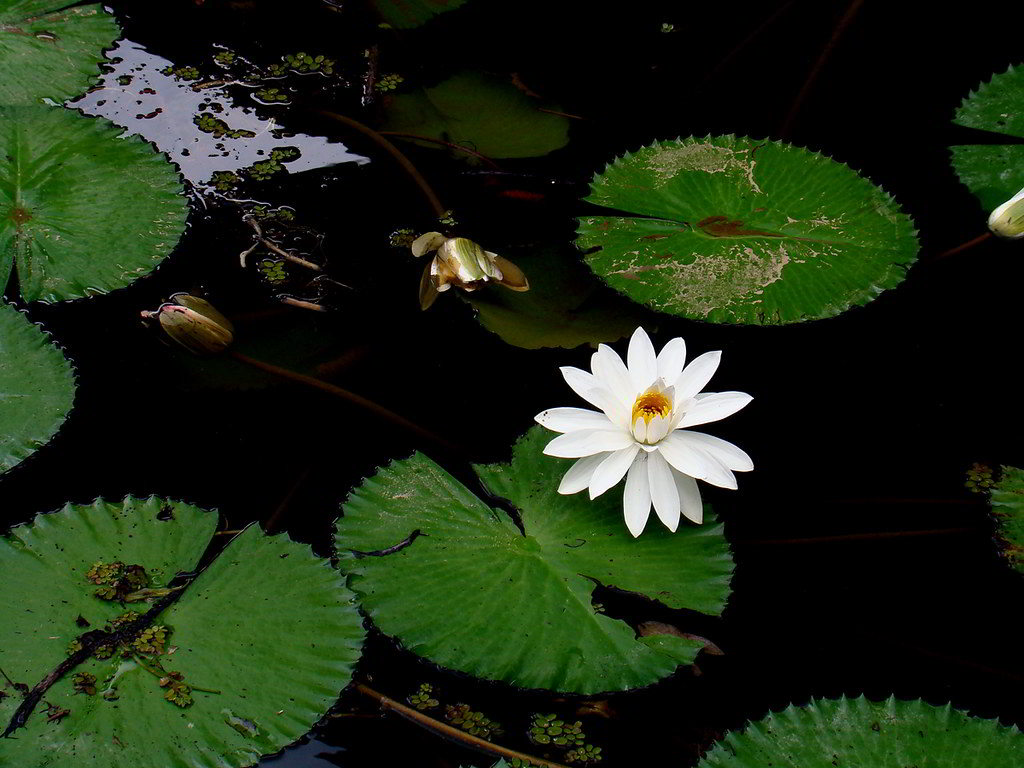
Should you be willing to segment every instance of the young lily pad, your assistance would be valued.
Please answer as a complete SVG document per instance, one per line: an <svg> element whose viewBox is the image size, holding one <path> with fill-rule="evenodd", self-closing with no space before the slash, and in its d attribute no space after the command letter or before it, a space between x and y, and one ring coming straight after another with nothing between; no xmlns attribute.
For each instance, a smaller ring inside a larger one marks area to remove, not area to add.
<svg viewBox="0 0 1024 768"><path fill-rule="evenodd" d="M541 156L568 144L568 118L539 110L541 105L508 82L477 72L462 72L435 86L393 96L388 101L384 130L434 139L465 147L492 158L517 158ZM424 146L445 148L434 142L416 142Z"/></svg>
<svg viewBox="0 0 1024 768"><path fill-rule="evenodd" d="M956 113L954 124L998 134L1003 143L951 146L953 167L959 178L978 199L985 211L990 211L1009 199L1024 187L1024 109L1024 67L1009 67L1005 73L994 75L990 81L982 84L964 100Z"/></svg>
<svg viewBox="0 0 1024 768"><path fill-rule="evenodd" d="M420 26L439 14L460 7L468 0L371 0L373 5L385 22L398 29L410 29Z"/></svg>
<svg viewBox="0 0 1024 768"><path fill-rule="evenodd" d="M631 333L645 319L644 311L601 285L580 261L578 255L556 247L541 247L514 251L505 255L526 274L530 282L530 291L514 292L496 288L473 292L466 297L477 310L479 322L510 344L528 349L547 347L573 348L582 344L616 341Z"/></svg>
<svg viewBox="0 0 1024 768"><path fill-rule="evenodd" d="M51 343L46 333L27 319L25 315L0 301L0 473L9 469L27 457L53 437L65 420L74 403L75 383L73 369L60 350Z"/></svg>
<svg viewBox="0 0 1024 768"><path fill-rule="evenodd" d="M648 596L670 606L720 616L728 596L732 562L721 524L681 528L676 534L660 529L635 541L623 525L621 495L611 492L590 503L584 495L560 496L556 490L567 463L541 454L550 435L536 426L514 446L512 463L475 467L483 486L519 507L525 536L503 510L494 509L421 453L391 464L363 483L345 502L336 540L341 569L346 572L368 615L382 631L397 638L410 650L442 666L522 687L581 693L630 689L651 684L694 660L702 645L699 641L668 635L640 636L627 624L603 614L591 601L595 582Z"/></svg>
<svg viewBox="0 0 1024 768"><path fill-rule="evenodd" d="M1014 570L1024 575L1024 470L1014 467L1002 466L1000 479L991 491L990 498L991 509L997 525L997 539L1000 543L1002 552Z"/></svg>
<svg viewBox="0 0 1024 768"><path fill-rule="evenodd" d="M188 208L176 169L149 144L135 138L121 138L121 131L105 119L87 118L71 110L44 106L0 107L0 287L6 284L12 269L17 269L22 296L28 300L56 301L72 299L120 288L152 270L173 249L183 231Z"/></svg>
<svg viewBox="0 0 1024 768"><path fill-rule="evenodd" d="M0 0L0 105L32 104L48 99L58 103L84 92L99 72L98 65L103 59L103 50L111 45L120 35L120 30L113 16L99 4L71 6L59 0Z"/></svg>
<svg viewBox="0 0 1024 768"><path fill-rule="evenodd" d="M889 195L845 165L808 150L774 141L724 136L658 142L617 159L593 180L587 201L628 213L580 218L576 245L588 252L586 261L607 283L634 300L664 312L712 322L758 324L780 324L828 317L873 300L879 293L900 283L919 249L913 224Z"/></svg>
<svg viewBox="0 0 1024 768"><path fill-rule="evenodd" d="M765 766L798 766L802 768L834 768L838 766L865 768L923 767L934 768L1015 768L1024 762L1024 735L1015 727L1003 727L998 721L972 717L946 706L934 707L919 700L901 701L894 698L875 703L862 697L857 699L817 700L803 707L792 706L749 725L744 731L728 733L698 764L698 768L761 768Z"/></svg>
<svg viewBox="0 0 1024 768"><path fill-rule="evenodd" d="M254 524L238 535L155 622L169 631L162 653L123 655L120 648L108 659L90 658L73 671L94 676L94 694L75 689L75 675L67 674L51 688L24 727L0 742L0 763L33 768L109 768L124 766L236 768L248 765L296 740L321 718L350 679L364 634L352 596L331 564L283 535L268 537ZM100 600L86 575L96 563L142 565L150 577L150 588L164 587L177 572L194 570L216 527L217 515L177 501L126 498L123 502L68 507L14 529L0 545L0 666L13 682L33 685L65 658L67 646L83 633L102 628L127 608L145 612L149 604ZM165 698L172 685L159 679L159 672L181 673L193 702L183 707ZM22 699L12 685L1 679L5 696L0 697L0 718L5 726Z"/></svg>

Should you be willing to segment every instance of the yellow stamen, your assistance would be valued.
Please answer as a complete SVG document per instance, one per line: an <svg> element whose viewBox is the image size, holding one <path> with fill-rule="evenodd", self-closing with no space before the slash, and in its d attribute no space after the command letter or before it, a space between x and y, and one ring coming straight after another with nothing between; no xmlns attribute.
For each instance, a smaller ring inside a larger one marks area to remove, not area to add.
<svg viewBox="0 0 1024 768"><path fill-rule="evenodd" d="M631 424L635 424L638 417L642 417L647 425L655 416L668 417L672 409L672 403L663 393L656 391L649 391L638 396L632 408Z"/></svg>

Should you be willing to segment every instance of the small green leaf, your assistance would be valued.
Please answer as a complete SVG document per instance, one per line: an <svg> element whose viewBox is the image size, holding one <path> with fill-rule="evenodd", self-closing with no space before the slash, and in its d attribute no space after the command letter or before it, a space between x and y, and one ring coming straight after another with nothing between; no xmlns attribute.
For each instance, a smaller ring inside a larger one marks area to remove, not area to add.
<svg viewBox="0 0 1024 768"><path fill-rule="evenodd" d="M701 527L684 526L675 534L659 529L634 540L623 523L621 494L613 491L592 502L584 494L561 496L556 489L568 462L541 454L551 435L536 426L514 446L512 463L475 467L482 483L493 493L517 505L526 532L524 536L504 511L493 509L423 454L391 464L363 483L345 502L336 540L340 563L368 614L382 631L401 640L408 649L445 667L523 687L582 693L629 689L653 683L694 660L702 645L695 641L663 634L639 638L629 625L596 611L591 599L595 582L642 594L670 606L720 616L728 596L732 563L721 525L712 518ZM360 555L393 548L416 531L421 532L407 545L385 555Z"/></svg>
<svg viewBox="0 0 1024 768"><path fill-rule="evenodd" d="M548 247L516 249L504 255L523 270L529 280L530 290L517 293L497 287L473 292L466 297L477 310L479 321L489 330L497 334L507 343L527 349L550 347L573 348L580 345L616 341L630 334L646 318L643 310L602 286L574 253L562 248Z"/></svg>
<svg viewBox="0 0 1024 768"><path fill-rule="evenodd" d="M517 158L541 156L568 144L568 120L563 116L540 111L541 104L501 79L476 72L462 72L433 87L395 95L388 100L384 130L430 138L465 147L491 158ZM444 146L433 142L416 142L424 146L439 148Z"/></svg>
<svg viewBox="0 0 1024 768"><path fill-rule="evenodd" d="M351 594L329 562L284 536L265 536L255 524L238 535L153 624L162 626L128 649L116 648L75 668L96 678L96 696L86 696L76 689L74 675L65 675L45 694L46 702L70 712L52 723L41 705L14 738L0 740L0 764L34 768L106 768L144 765L153 768L242 768L294 741L320 719L349 680L365 634ZM0 544L0 666L14 682L33 685L65 658L65 650L81 633L104 628L124 611L124 606L92 596L96 585L84 576L97 562L143 565L154 589L165 586L177 572L194 570L217 525L217 515L180 502L127 498L118 504L99 501L88 507L71 505L16 528ZM0 697L0 723L5 725L22 699L2 678L6 696ZM132 608L143 613L148 606L141 602Z"/></svg>
<svg viewBox="0 0 1024 768"><path fill-rule="evenodd" d="M712 322L756 324L780 324L834 316L854 305L864 304L900 282L919 249L913 224L888 194L843 164L801 148L774 141L725 136L658 142L617 159L593 180L588 202L641 216L591 216L579 219L577 245L588 253L585 259L592 269L618 291L659 311Z"/></svg>
<svg viewBox="0 0 1024 768"><path fill-rule="evenodd" d="M988 83L983 83L962 102L953 122L959 125L998 134L1003 143L951 146L953 167L959 178L978 199L984 211L989 212L1008 200L1024 187L1024 144L1020 143L1024 136L1024 67L1010 66L1005 73L994 75Z"/></svg>
<svg viewBox="0 0 1024 768"><path fill-rule="evenodd" d="M1000 544L1002 552L1014 570L1024 575L1024 469L1008 466L1002 466L1000 479L992 489L990 497L991 509L997 525L997 540Z"/></svg>
<svg viewBox="0 0 1024 768"><path fill-rule="evenodd" d="M425 23L437 15L458 8L468 0L370 0L385 22L398 29L409 29L417 27Z"/></svg>
<svg viewBox="0 0 1024 768"><path fill-rule="evenodd" d="M13 267L17 269L21 293L26 300L58 301L83 297L122 287L150 271L172 251L184 229L188 207L175 166L149 144L135 137L121 137L122 131L103 118L88 118L72 110L43 106L0 107L0 287L8 278Z"/></svg>
<svg viewBox="0 0 1024 768"><path fill-rule="evenodd" d="M0 473L10 469L47 442L60 428L72 407L75 393L74 371L62 353L50 341L46 333L11 306L0 301Z"/></svg>
<svg viewBox="0 0 1024 768"><path fill-rule="evenodd" d="M120 35L120 30L113 16L98 4L72 6L59 0L0 0L0 106L39 103L45 98L59 103L83 92L99 74L98 64L104 60L103 53Z"/></svg>
<svg viewBox="0 0 1024 768"><path fill-rule="evenodd" d="M1016 727L1002 727L998 721L971 717L948 706L934 707L919 700L901 701L894 698L875 703L862 697L857 699L815 700L803 707L792 706L749 725L742 731L728 733L698 764L697 768L761 768L765 766L798 766L802 768L912 768L1017 768L1024 760L1024 737Z"/></svg>

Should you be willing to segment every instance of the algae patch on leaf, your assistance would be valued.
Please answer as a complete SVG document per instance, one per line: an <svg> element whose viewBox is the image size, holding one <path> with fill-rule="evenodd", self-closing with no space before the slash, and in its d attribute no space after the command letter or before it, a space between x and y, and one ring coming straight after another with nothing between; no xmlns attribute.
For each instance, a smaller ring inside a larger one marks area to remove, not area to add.
<svg viewBox="0 0 1024 768"><path fill-rule="evenodd" d="M663 312L711 322L755 324L780 324L827 317L867 302L900 282L919 249L913 224L888 194L843 164L801 148L774 141L724 136L658 142L620 157L594 178L587 202L635 215L596 215L579 218L576 242L593 271L629 298Z"/></svg>
<svg viewBox="0 0 1024 768"><path fill-rule="evenodd" d="M165 768L186 764L200 768L243 768L299 739L323 716L349 681L365 635L352 595L331 563L284 536L266 536L253 524L237 535L187 587L182 595L127 645L99 650L45 692L45 703L65 713L55 720L42 703L14 737L0 740L0 763L34 768L110 768L129 765ZM14 529L0 543L0 666L11 681L1 679L0 718L5 726L22 700L13 683L34 685L63 660L85 633L127 621L123 604L94 594L122 575L145 573L148 588L160 591L180 572L190 572L198 566L217 525L217 514L176 501L127 498L122 501L69 506ZM129 603L133 612L144 613L151 605L146 601Z"/></svg>

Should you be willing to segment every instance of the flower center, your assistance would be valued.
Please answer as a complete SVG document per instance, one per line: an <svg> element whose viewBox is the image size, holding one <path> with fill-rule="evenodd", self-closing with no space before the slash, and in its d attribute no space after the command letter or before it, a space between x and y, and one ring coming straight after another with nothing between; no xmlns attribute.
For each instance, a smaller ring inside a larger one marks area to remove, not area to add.
<svg viewBox="0 0 1024 768"><path fill-rule="evenodd" d="M631 424L636 424L637 418L641 416L648 425L657 415L667 419L672 409L672 403L664 393L656 391L649 391L638 396L632 408L631 419Z"/></svg>

